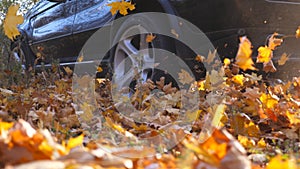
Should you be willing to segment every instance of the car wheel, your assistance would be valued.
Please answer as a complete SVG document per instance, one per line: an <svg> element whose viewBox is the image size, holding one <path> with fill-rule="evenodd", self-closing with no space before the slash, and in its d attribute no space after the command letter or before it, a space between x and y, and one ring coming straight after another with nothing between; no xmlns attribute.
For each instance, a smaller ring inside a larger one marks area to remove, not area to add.
<svg viewBox="0 0 300 169"><path fill-rule="evenodd" d="M173 46L171 42L166 37L159 35L153 35L148 33L149 27L152 30L161 26L154 24L156 23L151 22L151 19L143 16L134 16L125 21L118 30L113 41L113 44L116 44L114 48L113 55L111 59L113 71L114 81L117 82L118 88L119 89L130 87L129 88L132 92L137 82L144 82L148 79L155 81L161 79L157 74L161 71L154 70L155 60L155 54L154 49L173 50ZM151 41L146 41L148 35L155 38Z"/></svg>

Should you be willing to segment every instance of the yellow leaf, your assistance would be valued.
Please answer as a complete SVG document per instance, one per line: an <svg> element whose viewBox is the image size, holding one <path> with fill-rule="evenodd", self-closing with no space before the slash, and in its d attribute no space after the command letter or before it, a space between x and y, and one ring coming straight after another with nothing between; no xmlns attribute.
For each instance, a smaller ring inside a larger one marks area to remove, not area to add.
<svg viewBox="0 0 300 169"><path fill-rule="evenodd" d="M244 76L242 74L237 74L239 75L235 75L233 78L232 76L232 81L235 83L240 85L243 86Z"/></svg>
<svg viewBox="0 0 300 169"><path fill-rule="evenodd" d="M189 84L193 82L194 80L194 78L186 71L182 69L181 68L181 72L178 73L179 78L179 82L183 84L184 85L185 84Z"/></svg>
<svg viewBox="0 0 300 169"><path fill-rule="evenodd" d="M270 61L273 56L273 52L269 47L265 46L266 47L260 47L258 48L258 52L257 63L266 63Z"/></svg>
<svg viewBox="0 0 300 169"><path fill-rule="evenodd" d="M152 34L148 34L146 37L146 42L148 43L150 43L157 37Z"/></svg>
<svg viewBox="0 0 300 169"><path fill-rule="evenodd" d="M296 162L294 158L292 158L286 159L281 156L282 155L277 155L276 157L272 158L268 165L267 165L266 169L297 169Z"/></svg>
<svg viewBox="0 0 300 169"><path fill-rule="evenodd" d="M75 147L80 146L81 146L83 142L84 136L82 133L80 136L74 138L70 138L67 145L67 149L69 150Z"/></svg>
<svg viewBox="0 0 300 169"><path fill-rule="evenodd" d="M255 144L254 140L248 138L248 137L240 135L238 135L238 140L243 146L247 148L251 148L255 146Z"/></svg>
<svg viewBox="0 0 300 169"><path fill-rule="evenodd" d="M300 38L300 25L296 31L296 38Z"/></svg>
<svg viewBox="0 0 300 169"><path fill-rule="evenodd" d="M266 146L266 142L265 144L264 138L262 138L258 141L257 146L261 148L265 148Z"/></svg>
<svg viewBox="0 0 300 169"><path fill-rule="evenodd" d="M218 105L214 114L214 116L212 122L212 126L216 127L217 129L220 125L221 120L224 115L225 109L226 109L226 105L222 104Z"/></svg>
<svg viewBox="0 0 300 169"><path fill-rule="evenodd" d="M1 135L1 131L6 131L10 129L12 126L13 128L14 123L2 122L0 120L0 133Z"/></svg>
<svg viewBox="0 0 300 169"><path fill-rule="evenodd" d="M281 57L278 61L278 65L280 65L280 66L285 64L287 60L288 60L290 55L289 55L285 53L284 52L281 56Z"/></svg>
<svg viewBox="0 0 300 169"><path fill-rule="evenodd" d="M274 108L275 105L278 104L278 100L272 97L271 95L263 93L260 97L260 101L261 101L263 106L270 109Z"/></svg>
<svg viewBox="0 0 300 169"><path fill-rule="evenodd" d="M231 59L225 58L223 62L224 62L224 65L225 67L230 65L231 61L229 60Z"/></svg>
<svg viewBox="0 0 300 169"><path fill-rule="evenodd" d="M256 70L256 69L253 65L254 63L251 57L252 53L251 44L250 40L245 36L244 36L240 38L240 42L238 51L235 60L236 58L236 62L235 62L238 66L240 68L244 70L244 71L248 69L252 70Z"/></svg>
<svg viewBox="0 0 300 169"><path fill-rule="evenodd" d="M112 15L115 15L119 10L120 14L125 15L129 14L128 13L127 11L128 9L132 11L133 10L135 9L135 5L133 4L130 3L132 2L127 2L123 0L119 2L114 2L107 4L107 6L111 6L111 7L110 11Z"/></svg>
<svg viewBox="0 0 300 169"><path fill-rule="evenodd" d="M21 15L17 15L17 12L19 8L19 5L13 5L8 8L8 11L5 18L3 26L5 35L10 39L13 40L16 36L20 35L20 33L17 28L17 25L23 23L24 20L22 16Z"/></svg>

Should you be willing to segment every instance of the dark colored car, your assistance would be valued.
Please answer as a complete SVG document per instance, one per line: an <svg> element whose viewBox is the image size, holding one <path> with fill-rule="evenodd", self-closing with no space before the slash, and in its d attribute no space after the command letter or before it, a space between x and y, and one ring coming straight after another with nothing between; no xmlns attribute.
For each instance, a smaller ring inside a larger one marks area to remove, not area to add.
<svg viewBox="0 0 300 169"><path fill-rule="evenodd" d="M204 32L218 51L220 58L229 57L234 58L237 50L239 42L238 37L246 34L252 42L254 51L266 42L268 35L277 32L284 35L293 35L300 24L300 0L196 0L132 0L136 8L128 14L143 12L162 12L179 16L191 22ZM117 0L41 0L26 14L24 23L19 26L22 42L21 46L22 52L25 56L24 64L28 67L35 65L36 57L43 57L43 62L49 64L54 59L58 59L62 65L71 65L75 63L82 47L89 38L95 31L121 16L110 14L110 7L106 5ZM274 56L274 63L278 60L282 53L286 52L291 55L289 60L286 66L278 67L280 73L277 77L285 77L298 75L299 71L300 41L293 37L285 39L283 45L276 50ZM124 58L135 50L139 50L144 46L151 46L151 44L145 44L145 35L137 38L132 38L114 48L113 55L108 57L113 66L121 63ZM198 64L194 61L195 55L183 56L193 70ZM170 39L164 38L157 38L153 41L161 41L165 40L172 52L175 51L176 45L170 45ZM126 73L126 70L115 70L121 72L121 75ZM120 29L120 33L125 32L125 30ZM20 51L15 54L20 57ZM200 75L205 76L205 71ZM130 29L130 25L125 29ZM90 61L84 60L83 63Z"/></svg>

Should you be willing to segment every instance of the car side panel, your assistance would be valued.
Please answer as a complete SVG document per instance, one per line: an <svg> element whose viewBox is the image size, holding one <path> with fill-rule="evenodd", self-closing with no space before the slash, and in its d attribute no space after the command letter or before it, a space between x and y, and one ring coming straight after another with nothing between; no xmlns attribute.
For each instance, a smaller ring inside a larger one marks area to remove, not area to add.
<svg viewBox="0 0 300 169"><path fill-rule="evenodd" d="M79 53L81 49L90 36L96 31L100 28L108 23L114 19L114 15L113 17L110 12L110 7L107 6L107 2L103 0L76 0L76 11L77 11L73 27L73 33L74 41L76 45L76 52Z"/></svg>
<svg viewBox="0 0 300 169"><path fill-rule="evenodd" d="M55 5L53 6L41 11L35 15L30 18L30 24L32 28L32 32L30 44L34 53L42 56L46 56L45 62L49 63L53 59L57 59L59 58L61 62L66 62L70 60L70 56L77 55L73 52L74 46L72 35L72 26L74 21L75 15L75 0L70 0L63 3L47 2Z"/></svg>

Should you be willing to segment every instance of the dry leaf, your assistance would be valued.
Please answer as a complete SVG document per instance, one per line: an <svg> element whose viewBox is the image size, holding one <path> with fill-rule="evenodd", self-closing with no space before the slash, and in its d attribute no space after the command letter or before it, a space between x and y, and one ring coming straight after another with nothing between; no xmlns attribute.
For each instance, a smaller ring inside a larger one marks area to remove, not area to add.
<svg viewBox="0 0 300 169"><path fill-rule="evenodd" d="M73 73L74 72L70 69L71 68L66 66L64 67L63 68L67 74L67 75L71 76Z"/></svg>
<svg viewBox="0 0 300 169"><path fill-rule="evenodd" d="M267 72L265 73L272 72L276 72L277 70L274 65L272 60L271 60L268 62L263 64L263 71Z"/></svg>
<svg viewBox="0 0 300 169"><path fill-rule="evenodd" d="M217 52L217 50L212 51L214 52L209 51L208 56L206 60L207 63L210 64L213 62L216 56Z"/></svg>
<svg viewBox="0 0 300 169"><path fill-rule="evenodd" d="M148 34L146 37L146 41L147 43L151 43L156 37L156 36L152 34Z"/></svg>
<svg viewBox="0 0 300 169"><path fill-rule="evenodd" d="M200 55L197 55L195 58L196 61L202 63L205 59L205 57Z"/></svg>
<svg viewBox="0 0 300 169"><path fill-rule="evenodd" d="M244 71L249 69L250 70L256 70L256 69L253 65L254 63L251 57L252 55L251 43L249 39L245 36L241 37L240 38L240 42L239 47L235 60L236 60L235 64L239 66L239 68L243 69Z"/></svg>
<svg viewBox="0 0 300 169"><path fill-rule="evenodd" d="M283 65L284 65L289 58L290 55L286 54L288 53L283 53L278 61L278 65L282 66Z"/></svg>
<svg viewBox="0 0 300 169"><path fill-rule="evenodd" d="M296 162L294 158L287 159L281 156L282 155L277 155L276 157L272 158L268 165L267 165L266 169L297 169L297 167Z"/></svg>
<svg viewBox="0 0 300 169"><path fill-rule="evenodd" d="M130 2L127 2L123 0L119 2L117 1L118 2L114 2L107 4L107 6L111 6L111 7L110 11L112 15L115 15L119 10L120 14L125 15L129 14L128 13L127 10L129 9L131 11L135 9L135 5Z"/></svg>
<svg viewBox="0 0 300 169"><path fill-rule="evenodd" d="M20 33L18 30L17 25L23 23L24 19L21 15L17 15L17 11L19 10L19 5L13 5L8 8L8 11L5 18L3 26L5 35L12 40L17 36L21 34Z"/></svg>
<svg viewBox="0 0 300 169"><path fill-rule="evenodd" d="M188 84L190 84L195 81L193 77L185 70L181 69L181 72L178 73L179 78L179 82L183 84L183 85Z"/></svg>
<svg viewBox="0 0 300 169"><path fill-rule="evenodd" d="M265 63L269 62L272 58L273 56L273 52L269 47L265 46L266 47L260 47L258 48L258 52L257 63Z"/></svg>
<svg viewBox="0 0 300 169"><path fill-rule="evenodd" d="M229 66L231 62L230 59L226 58L225 58L223 62L225 67Z"/></svg>
<svg viewBox="0 0 300 169"><path fill-rule="evenodd" d="M296 38L300 38L300 25L296 31Z"/></svg>

